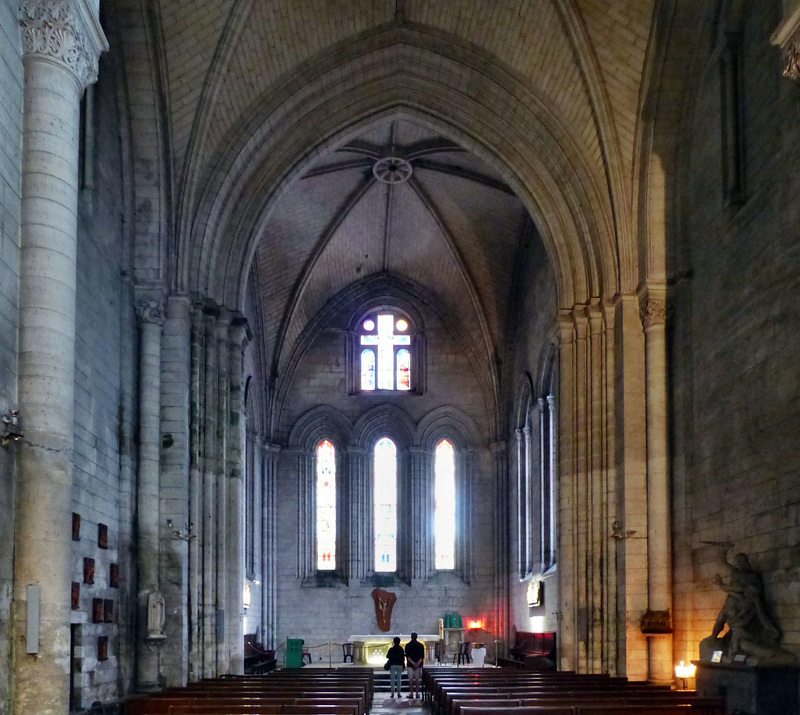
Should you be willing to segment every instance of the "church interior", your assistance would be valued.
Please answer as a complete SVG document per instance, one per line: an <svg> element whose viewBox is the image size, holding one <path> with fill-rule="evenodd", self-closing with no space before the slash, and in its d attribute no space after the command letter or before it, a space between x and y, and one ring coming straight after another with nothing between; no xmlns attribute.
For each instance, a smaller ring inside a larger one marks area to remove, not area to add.
<svg viewBox="0 0 800 715"><path fill-rule="evenodd" d="M342 661L342 644L357 642L356 661L382 666L384 636L427 633L438 658L452 658L445 637L485 644L487 663L506 661L523 633L546 637L553 669L675 686L677 665L710 658L742 668L783 667L797 690L800 621L800 0L0 0L0 715L79 712L129 696L245 672L245 642L288 659L288 643L302 639L310 662Z"/></svg>

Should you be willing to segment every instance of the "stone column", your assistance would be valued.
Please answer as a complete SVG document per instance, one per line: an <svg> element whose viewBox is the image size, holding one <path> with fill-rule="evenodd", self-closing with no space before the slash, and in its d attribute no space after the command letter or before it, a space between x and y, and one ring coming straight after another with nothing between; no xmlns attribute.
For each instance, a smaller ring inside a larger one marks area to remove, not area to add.
<svg viewBox="0 0 800 715"><path fill-rule="evenodd" d="M19 446L14 577L13 696L17 712L57 713L69 710L71 541L73 420L74 400L79 98L85 87L96 80L98 56L108 46L93 10L86 1L24 1L20 9L25 80L23 122L19 328L19 367L18 398L26 439ZM26 621L39 615L39 644L26 641ZM28 613L28 586L40 589L39 614Z"/></svg>
<svg viewBox="0 0 800 715"><path fill-rule="evenodd" d="M227 542L229 538L227 523L228 512L227 505L227 477L229 430L230 423L229 414L229 358L228 333L231 321L231 314L225 309L221 309L216 322L215 339L215 348L217 352L217 362L218 378L216 383L217 403L215 452L216 496L215 518L216 558L214 564L216 583L216 629L217 675L227 674L231 655L228 648L229 617L234 621L241 610L241 599L238 609L230 615L227 610L228 600L228 557Z"/></svg>
<svg viewBox="0 0 800 715"><path fill-rule="evenodd" d="M231 321L228 338L229 384L229 437L227 447L227 539L226 544L227 598L226 611L228 615L226 633L227 648L229 655L228 673L243 674L244 665L243 640L243 589L245 577L244 508L244 458L245 436L244 385L244 353L248 340L247 321L240 316Z"/></svg>
<svg viewBox="0 0 800 715"><path fill-rule="evenodd" d="M558 469L560 476L557 495L558 507L558 547L559 561L558 570L560 607L557 649L560 663L559 668L563 670L575 670L577 661L576 625L578 608L575 572L576 564L576 531L575 527L577 480L574 447L576 439L575 416L575 374L576 370L575 329L570 313L562 310L558 320L559 340L559 377L560 419Z"/></svg>
<svg viewBox="0 0 800 715"><path fill-rule="evenodd" d="M501 639L508 641L510 630L508 619L509 606L508 599L508 488L507 444L503 440L490 445L493 464L493 474L495 486L494 533L494 609L495 631Z"/></svg>
<svg viewBox="0 0 800 715"><path fill-rule="evenodd" d="M670 492L667 459L666 339L665 332L666 302L663 292L656 293L651 289L640 296L640 312L645 335L647 440L648 596L648 611L672 611ZM648 638L649 681L664 684L673 682L672 645L671 634Z"/></svg>
<svg viewBox="0 0 800 715"><path fill-rule="evenodd" d="M548 408L548 404L546 398L540 397L538 401L539 423L539 456L540 478L540 519L541 523L540 534L540 564L543 569L549 565L548 540L545 533L548 523L544 516L544 509L547 508L549 496L546 492L547 485L551 483L546 476L552 464L552 455L549 450L549 436L553 432L547 428L551 423L551 413Z"/></svg>
<svg viewBox="0 0 800 715"><path fill-rule="evenodd" d="M472 516L473 512L473 491L475 456L475 448L456 449L456 542L455 563L456 571L465 583L469 584L472 579L472 541L474 537ZM430 513L433 514L433 485L431 485L431 498ZM508 567L508 556L505 566Z"/></svg>
<svg viewBox="0 0 800 715"><path fill-rule="evenodd" d="M154 690L160 686L159 644L148 637L148 600L150 592L159 591L159 510L160 474L161 338L164 316L162 302L155 300L141 300L136 303L136 311L139 324L139 457L137 487L137 558L138 578L137 689L141 691Z"/></svg>
<svg viewBox="0 0 800 715"><path fill-rule="evenodd" d="M557 471L557 444L556 435L557 425L554 395L550 394L547 398L548 439L547 443L542 445L542 452L546 451L548 456L547 468L549 472L549 492L546 496L550 530L547 541L547 550L544 556L544 563L548 568L555 563L556 554L555 531L557 520L557 496L558 492Z"/></svg>
<svg viewBox="0 0 800 715"><path fill-rule="evenodd" d="M523 432L521 428L515 428L516 461L516 497L517 545L517 569L519 578L523 578L526 574L526 546L525 542L526 526L526 516L524 506L525 483L524 478L524 463L525 457Z"/></svg>
<svg viewBox="0 0 800 715"><path fill-rule="evenodd" d="M204 311L204 360L203 389L202 508L201 534L197 540L202 540L201 586L202 594L201 606L202 622L202 678L218 676L217 666L216 631L216 605L217 601L216 582L216 512L219 506L217 493L218 447L217 433L218 429L218 354L216 336L216 322L218 311L215 306L205 306Z"/></svg>
<svg viewBox="0 0 800 715"><path fill-rule="evenodd" d="M191 322L191 342L189 408L190 429L189 440L190 445L189 490L189 523L193 537L188 544L188 598L189 624L189 680L193 681L202 678L203 659L202 655L203 625L201 556L203 543L203 486L203 377L205 370L205 332L203 308L201 304L192 305Z"/></svg>
<svg viewBox="0 0 800 715"><path fill-rule="evenodd" d="M523 468L524 480L522 496L524 507L525 519L523 535L525 541L524 548L525 558L524 562L525 574L530 574L535 569L533 551L534 541L533 537L534 523L533 493L532 489L533 483L533 453L532 432L530 423L534 415L529 415L526 419L526 424L522 430L525 456Z"/></svg>
<svg viewBox="0 0 800 715"><path fill-rule="evenodd" d="M277 592L277 494L277 472L280 447L274 444L263 444L263 494L262 498L263 510L262 541L262 612L263 642L266 648L274 649L277 645L277 623L276 614Z"/></svg>

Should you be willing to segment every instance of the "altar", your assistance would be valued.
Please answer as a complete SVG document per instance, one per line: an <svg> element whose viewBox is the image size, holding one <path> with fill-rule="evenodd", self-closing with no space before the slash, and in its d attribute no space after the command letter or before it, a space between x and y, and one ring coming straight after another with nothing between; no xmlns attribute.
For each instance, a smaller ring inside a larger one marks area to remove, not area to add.
<svg viewBox="0 0 800 715"><path fill-rule="evenodd" d="M388 633L386 634L366 634L349 636L349 640L354 646L354 665L360 665L383 666L386 661L386 653L391 646L394 637L399 637L404 647L411 639L409 634L398 634ZM418 641L425 646L425 663L429 665L435 662L435 646L439 641L439 636L435 634L418 634Z"/></svg>

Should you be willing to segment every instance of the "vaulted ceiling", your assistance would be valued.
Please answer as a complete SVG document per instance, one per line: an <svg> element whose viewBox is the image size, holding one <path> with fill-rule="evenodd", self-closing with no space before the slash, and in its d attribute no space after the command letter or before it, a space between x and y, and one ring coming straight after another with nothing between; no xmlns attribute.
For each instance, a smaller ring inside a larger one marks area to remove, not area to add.
<svg viewBox="0 0 800 715"><path fill-rule="evenodd" d="M641 279L637 245L637 183L646 64L660 5L654 0L181 0L154 0L146 13L139 0L109 0L123 42L133 134L137 205L148 208L137 215L136 278L144 281L164 274L177 290L206 295L241 310L244 291L225 282L257 283L264 370L280 370L304 329L326 302L353 281L384 272L422 285L465 327L488 360L500 349L520 249L532 234L540 236L553 263L561 308L635 289ZM425 103L437 86L454 91L435 107ZM173 256L155 264L167 244L177 246ZM153 225L164 214L173 216L167 230ZM514 158L515 168L492 159L501 156ZM393 169L382 161L393 158L403 161ZM345 125L350 103L354 126ZM325 126L326 111L337 118Z"/></svg>

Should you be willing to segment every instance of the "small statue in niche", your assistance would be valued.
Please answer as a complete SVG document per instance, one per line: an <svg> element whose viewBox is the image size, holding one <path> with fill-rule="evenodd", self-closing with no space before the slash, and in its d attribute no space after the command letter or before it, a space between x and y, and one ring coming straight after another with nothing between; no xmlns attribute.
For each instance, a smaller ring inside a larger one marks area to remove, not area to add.
<svg viewBox="0 0 800 715"><path fill-rule="evenodd" d="M709 662L714 651L722 651L726 662L730 662L737 656L744 656L748 663L760 665L789 665L796 661L795 656L779 648L780 631L768 614L765 603L763 587L760 574L752 568L748 556L743 553L736 554L730 563L725 556L732 543L718 544L720 563L728 578L727 584L719 573L712 582L727 594L725 601L716 619L711 636L700 641L700 659ZM728 630L723 637L719 637L727 624Z"/></svg>
<svg viewBox="0 0 800 715"><path fill-rule="evenodd" d="M163 632L165 621L165 601L157 586L148 594L147 609L147 639L163 639L167 637Z"/></svg>

